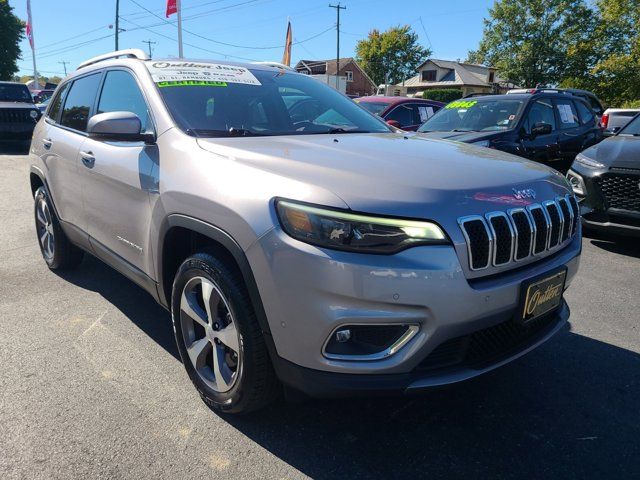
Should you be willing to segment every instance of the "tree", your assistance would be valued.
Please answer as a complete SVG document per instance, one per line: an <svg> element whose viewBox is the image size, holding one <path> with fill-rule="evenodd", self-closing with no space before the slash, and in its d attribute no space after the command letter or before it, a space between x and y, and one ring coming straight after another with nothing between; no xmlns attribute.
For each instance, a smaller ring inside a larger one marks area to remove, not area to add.
<svg viewBox="0 0 640 480"><path fill-rule="evenodd" d="M389 83L396 84L401 82L405 79L414 75L418 66L431 54L430 50L421 46L418 42L418 35L412 31L410 26L406 25L391 28L383 33L376 29L371 31L366 39L358 41L356 48L356 59L365 71L377 85L384 83L387 76Z"/></svg>
<svg viewBox="0 0 640 480"><path fill-rule="evenodd" d="M558 84L566 75L567 69L576 67L568 61L568 50L573 46L588 42L596 25L596 18L593 10L589 8L583 0L497 0L489 12L489 18L484 20L484 32L478 50L469 52L467 61L495 66L502 77L509 81L524 87L534 86L538 84Z"/></svg>
<svg viewBox="0 0 640 480"><path fill-rule="evenodd" d="M0 0L0 80L11 80L13 76L18 70L17 61L21 56L21 52L19 44L23 37L24 26L24 22L13 14L13 8L9 5L8 0Z"/></svg>

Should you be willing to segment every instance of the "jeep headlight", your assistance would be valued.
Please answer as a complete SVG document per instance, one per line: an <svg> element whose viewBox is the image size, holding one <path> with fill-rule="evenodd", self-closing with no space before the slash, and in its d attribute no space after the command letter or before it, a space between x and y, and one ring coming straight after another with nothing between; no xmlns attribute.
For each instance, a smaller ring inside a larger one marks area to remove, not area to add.
<svg viewBox="0 0 640 480"><path fill-rule="evenodd" d="M574 193L578 195L584 196L586 189L583 178L578 174L572 170L569 170L567 173L566 178Z"/></svg>
<svg viewBox="0 0 640 480"><path fill-rule="evenodd" d="M576 156L575 161L581 165L587 167L587 168L596 169L604 168L606 166L605 165L592 159L587 157L580 153Z"/></svg>
<svg viewBox="0 0 640 480"><path fill-rule="evenodd" d="M448 243L447 237L441 228L433 222L381 217L341 210L283 200L278 200L276 204L277 214L283 229L288 235L300 241L327 248L368 253L379 253L392 254L412 246L424 244L441 244Z"/></svg>

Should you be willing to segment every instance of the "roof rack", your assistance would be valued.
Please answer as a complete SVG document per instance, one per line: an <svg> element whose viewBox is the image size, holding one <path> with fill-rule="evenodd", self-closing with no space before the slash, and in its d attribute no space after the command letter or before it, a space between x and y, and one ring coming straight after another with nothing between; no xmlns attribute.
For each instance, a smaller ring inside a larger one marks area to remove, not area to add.
<svg viewBox="0 0 640 480"><path fill-rule="evenodd" d="M253 61L255 62L251 62L251 64L258 65L268 66L270 67L279 68L292 71L296 70L290 66L286 65L282 63L271 61Z"/></svg>
<svg viewBox="0 0 640 480"><path fill-rule="evenodd" d="M89 59L81 63L77 68L78 69L104 61L111 59L119 58L123 57L130 58L135 58L141 60L148 60L151 58L143 50L139 49L126 49L124 50L120 50L97 56Z"/></svg>
<svg viewBox="0 0 640 480"><path fill-rule="evenodd" d="M525 94L546 93L571 93L562 88L542 87L536 87L538 88L518 89L512 89L506 92L508 94Z"/></svg>
<svg viewBox="0 0 640 480"><path fill-rule="evenodd" d="M490 92L486 92L484 93L480 92L476 92L474 93L470 93L466 95L465 95L461 98L468 98L481 96L485 96L496 95L496 93Z"/></svg>

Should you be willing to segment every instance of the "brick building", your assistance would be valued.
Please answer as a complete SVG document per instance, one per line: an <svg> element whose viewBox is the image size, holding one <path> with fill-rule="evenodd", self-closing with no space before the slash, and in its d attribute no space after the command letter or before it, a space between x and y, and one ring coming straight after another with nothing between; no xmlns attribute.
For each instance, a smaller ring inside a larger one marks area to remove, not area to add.
<svg viewBox="0 0 640 480"><path fill-rule="evenodd" d="M299 60L294 69L300 73L312 75L324 75L333 76L338 75L346 78L346 94L352 96L366 96L375 94L376 86L374 82L358 64L352 57L340 58L340 71L337 73L337 64L335 59L331 60Z"/></svg>

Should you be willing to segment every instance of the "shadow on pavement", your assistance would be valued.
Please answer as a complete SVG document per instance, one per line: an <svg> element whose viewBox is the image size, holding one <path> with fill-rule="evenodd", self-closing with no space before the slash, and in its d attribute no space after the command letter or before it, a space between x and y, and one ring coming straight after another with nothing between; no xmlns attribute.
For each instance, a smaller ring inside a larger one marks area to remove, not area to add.
<svg viewBox="0 0 640 480"><path fill-rule="evenodd" d="M224 420L274 455L312 478L459 478L638 478L640 472L640 354L577 334L564 331L549 342L511 365L462 384L413 396L366 399L318 400L302 404L277 403L266 410L242 417L223 416ZM147 293L95 258L87 256L80 269L62 274L67 281L100 294L175 358L179 359L168 314Z"/></svg>

